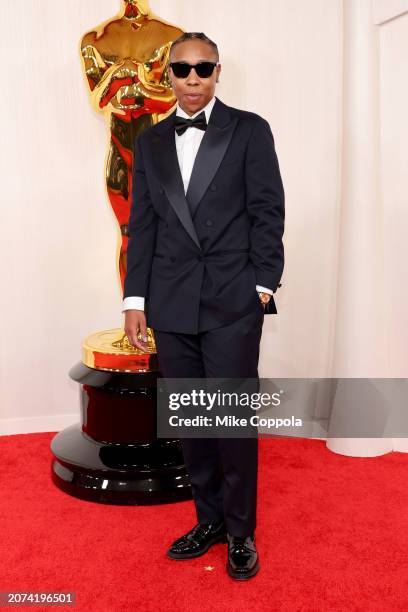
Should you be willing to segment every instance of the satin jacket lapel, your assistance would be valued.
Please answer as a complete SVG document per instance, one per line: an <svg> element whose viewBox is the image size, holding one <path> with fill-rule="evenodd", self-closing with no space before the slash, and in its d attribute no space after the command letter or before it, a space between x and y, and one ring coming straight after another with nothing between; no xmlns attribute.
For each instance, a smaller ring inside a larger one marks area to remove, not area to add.
<svg viewBox="0 0 408 612"><path fill-rule="evenodd" d="M153 159L156 166L157 178L162 184L170 203L185 229L200 251L201 247L192 218L209 184L213 178L229 145L232 135L238 119L232 117L227 105L216 99L207 128L200 145L193 168L187 192L185 195L183 182L178 161L174 129L175 112L159 123L153 128L154 138L152 142L153 152Z"/></svg>
<svg viewBox="0 0 408 612"><path fill-rule="evenodd" d="M186 197L184 191L184 186L178 160L175 142L174 123L175 112L157 125L155 130L155 138L152 144L153 148L153 160L156 165L157 177L163 186L170 203L185 229L199 249L201 250L201 245L194 226Z"/></svg>
<svg viewBox="0 0 408 612"><path fill-rule="evenodd" d="M193 218L197 210L198 206L210 183L214 177L230 143L238 119L230 114L228 107L217 99L213 107L208 125L199 147L194 164L186 195Z"/></svg>

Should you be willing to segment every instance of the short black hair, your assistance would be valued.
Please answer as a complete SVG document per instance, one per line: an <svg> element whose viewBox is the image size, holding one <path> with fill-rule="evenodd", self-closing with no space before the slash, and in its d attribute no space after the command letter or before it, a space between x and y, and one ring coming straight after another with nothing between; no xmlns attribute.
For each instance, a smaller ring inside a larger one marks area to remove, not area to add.
<svg viewBox="0 0 408 612"><path fill-rule="evenodd" d="M171 57L172 51L176 45L189 40L193 40L197 39L202 41L206 43L211 46L215 53L217 64L219 61L219 54L217 44L209 38L202 32L186 32L173 41L170 50L170 59Z"/></svg>

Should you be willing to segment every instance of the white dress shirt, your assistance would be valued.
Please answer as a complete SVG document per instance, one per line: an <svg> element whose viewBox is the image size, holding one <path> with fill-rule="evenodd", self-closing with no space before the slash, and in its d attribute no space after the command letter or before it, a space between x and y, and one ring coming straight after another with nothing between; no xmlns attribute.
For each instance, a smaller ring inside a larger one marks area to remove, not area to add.
<svg viewBox="0 0 408 612"><path fill-rule="evenodd" d="M179 165L183 181L185 195L187 191L195 159L205 131L194 127L186 129L180 136L175 130L175 141ZM216 99L214 95L205 107L191 116L186 113L178 104L175 114L191 120L204 110L208 125L210 116ZM145 298L140 296L130 296L123 299L123 311L130 309L144 310L144 302ZM273 292L271 289L256 285L256 291L262 291L271 295Z"/></svg>

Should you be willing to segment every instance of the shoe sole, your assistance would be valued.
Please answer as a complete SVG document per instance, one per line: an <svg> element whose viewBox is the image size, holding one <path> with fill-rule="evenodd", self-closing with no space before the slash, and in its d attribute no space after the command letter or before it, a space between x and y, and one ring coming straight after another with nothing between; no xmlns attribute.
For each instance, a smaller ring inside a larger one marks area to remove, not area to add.
<svg viewBox="0 0 408 612"><path fill-rule="evenodd" d="M219 543L227 543L227 535L222 535L215 538L208 543L205 548L197 552L193 553L183 553L179 554L173 553L170 550L166 552L168 557L174 560L183 560L195 558L199 557L206 553L214 544Z"/></svg>
<svg viewBox="0 0 408 612"><path fill-rule="evenodd" d="M247 580L255 576L258 572L260 568L260 565L258 561L255 565L248 573L244 574L234 571L233 569L227 561L227 572L230 577L236 580L243 581Z"/></svg>

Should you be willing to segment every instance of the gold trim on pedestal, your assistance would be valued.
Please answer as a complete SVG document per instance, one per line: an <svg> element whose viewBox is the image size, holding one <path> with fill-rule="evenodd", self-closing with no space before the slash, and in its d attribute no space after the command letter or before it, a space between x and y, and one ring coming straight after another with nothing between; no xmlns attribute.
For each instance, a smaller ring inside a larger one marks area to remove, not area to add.
<svg viewBox="0 0 408 612"><path fill-rule="evenodd" d="M126 372L146 372L157 369L156 352L154 337L150 328L147 329L148 345L146 352L140 349L132 346L129 342L123 328L115 328L117 329L104 330L92 333L83 340L82 347L82 362L90 368L107 371Z"/></svg>

